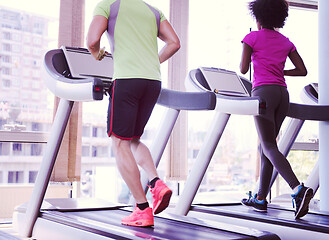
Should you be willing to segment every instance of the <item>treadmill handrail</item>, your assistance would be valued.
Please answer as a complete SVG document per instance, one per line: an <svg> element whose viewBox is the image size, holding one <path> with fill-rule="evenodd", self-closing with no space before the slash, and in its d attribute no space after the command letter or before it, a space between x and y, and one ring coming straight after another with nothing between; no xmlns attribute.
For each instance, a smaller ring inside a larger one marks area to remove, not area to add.
<svg viewBox="0 0 329 240"><path fill-rule="evenodd" d="M265 111L266 103L259 97L254 97L234 96L226 95L217 93L216 96L217 101L216 106L216 110L225 113L229 114L248 115L259 115ZM185 82L186 86L189 90L192 88L192 91L205 92L214 93L210 88L205 78L202 73L199 69L192 69L188 74ZM252 90L251 89L251 82L250 82L244 78L240 78L248 91Z"/></svg>
<svg viewBox="0 0 329 240"><path fill-rule="evenodd" d="M65 73L63 72L62 74L58 72L58 70L54 67L54 63L53 62L56 55L60 56L61 55L63 56L63 60L65 60L63 50L59 49L54 49L49 51L45 54L44 61L45 68L50 76L55 79L62 82L78 84L79 83L84 83L92 81L93 78L69 78L64 75ZM68 67L68 65L66 70L69 71Z"/></svg>
<svg viewBox="0 0 329 240"><path fill-rule="evenodd" d="M216 95L217 98L217 102L216 109L221 112L229 114L246 115L258 115L264 113L265 110L266 112L266 104L264 100L263 100L259 97L239 97L227 96L219 94Z"/></svg>
<svg viewBox="0 0 329 240"><path fill-rule="evenodd" d="M179 110L211 110L215 109L216 103L216 98L215 93L207 92L184 92L166 89L162 88L160 95L157 102L159 104L165 106L169 108L173 108Z"/></svg>
<svg viewBox="0 0 329 240"><path fill-rule="evenodd" d="M311 105L295 103L290 103L288 112L287 116L298 119L305 120L325 121L329 121L329 105Z"/></svg>
<svg viewBox="0 0 329 240"><path fill-rule="evenodd" d="M67 73L69 72L68 66L67 66L63 51L60 49L54 49L56 50L51 50L46 53L44 59L44 64L45 68L50 76L45 78L45 83L49 90L57 97L72 101L91 101L95 100L93 96L93 89L95 78L89 78L73 79L66 77L64 71ZM62 62L63 72L61 73L54 67L55 61L55 57L61 58Z"/></svg>

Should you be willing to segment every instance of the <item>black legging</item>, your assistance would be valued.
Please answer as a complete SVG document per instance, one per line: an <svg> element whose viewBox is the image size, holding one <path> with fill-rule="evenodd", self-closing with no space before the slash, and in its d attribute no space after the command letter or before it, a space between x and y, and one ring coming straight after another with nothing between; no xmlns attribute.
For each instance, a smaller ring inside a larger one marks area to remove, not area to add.
<svg viewBox="0 0 329 240"><path fill-rule="evenodd" d="M272 176L274 166L278 172L285 180L289 185L293 189L300 184L288 161L279 150L277 144L276 139L283 121L287 114L289 106L289 94L286 87L277 85L261 85L252 90L252 96L258 96L266 102L266 113L254 117L255 123L261 146L260 147L261 162L260 183L258 194L261 197L265 198L269 190L269 187Z"/></svg>

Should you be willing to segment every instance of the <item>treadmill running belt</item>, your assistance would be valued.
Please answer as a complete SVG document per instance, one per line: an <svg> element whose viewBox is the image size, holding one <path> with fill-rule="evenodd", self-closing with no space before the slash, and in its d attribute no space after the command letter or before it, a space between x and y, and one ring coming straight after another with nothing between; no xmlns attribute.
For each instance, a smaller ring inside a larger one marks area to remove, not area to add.
<svg viewBox="0 0 329 240"><path fill-rule="evenodd" d="M281 225L313 231L321 232L325 233L329 233L329 216L323 214L311 212L302 218L295 221L294 215L294 211L289 209L283 209L271 204L268 205L268 213L263 213L257 212L248 207L244 206L239 203L233 204L210 204L208 205L204 204L192 205L191 211L207 213L239 218L249 220L265 222L271 224Z"/></svg>
<svg viewBox="0 0 329 240"><path fill-rule="evenodd" d="M0 232L0 240L18 240L21 238L18 238L5 232L1 231Z"/></svg>
<svg viewBox="0 0 329 240"><path fill-rule="evenodd" d="M240 233L235 232L235 229L227 230L220 229L221 227L219 223L217 227L206 227L198 224L186 222L178 220L159 217L155 217L155 227L146 227L146 228L127 226L121 225L121 218L130 214L130 211L120 210L98 210L94 211L83 211L61 212L54 211L42 212L42 218L63 224L86 231L115 239L169 239L173 240L177 239L210 240L214 239L279 239L277 236L270 233L260 232L261 234L254 232L253 237L247 233L241 233L241 227L240 229ZM267 236L263 238L264 234ZM263 236L258 236L262 234Z"/></svg>

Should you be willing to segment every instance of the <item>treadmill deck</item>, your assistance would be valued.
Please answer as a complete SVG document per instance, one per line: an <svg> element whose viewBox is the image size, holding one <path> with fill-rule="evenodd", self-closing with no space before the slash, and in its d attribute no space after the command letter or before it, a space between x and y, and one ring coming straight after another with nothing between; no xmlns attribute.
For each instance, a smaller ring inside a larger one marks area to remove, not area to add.
<svg viewBox="0 0 329 240"><path fill-rule="evenodd" d="M257 221L270 224L306 230L324 233L329 234L329 218L329 214L317 212L309 212L307 215L300 219L295 220L294 215L294 211L291 209L285 209L281 208L277 205L269 204L267 213L262 213L255 211L251 208L244 206L240 203L232 203L230 204L197 204L191 206L190 211L223 216L253 221Z"/></svg>

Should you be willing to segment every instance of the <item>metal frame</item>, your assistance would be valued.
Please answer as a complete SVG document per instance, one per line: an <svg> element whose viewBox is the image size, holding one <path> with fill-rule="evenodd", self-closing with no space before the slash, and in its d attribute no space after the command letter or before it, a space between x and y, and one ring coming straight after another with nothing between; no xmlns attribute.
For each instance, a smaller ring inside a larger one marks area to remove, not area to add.
<svg viewBox="0 0 329 240"><path fill-rule="evenodd" d="M310 10L310 9L313 10L317 10L318 8L318 1L314 0L289 0L288 3L289 1L289 6L298 8Z"/></svg>
<svg viewBox="0 0 329 240"><path fill-rule="evenodd" d="M38 217L41 206L46 192L51 175L65 131L73 106L74 102L69 100L61 99L59 104L55 118L52 127L50 134L50 138L48 141L46 150L37 177L30 200L28 204L23 232L22 231L22 236L28 237L32 236L33 227Z"/></svg>
<svg viewBox="0 0 329 240"><path fill-rule="evenodd" d="M42 132L18 131L0 131L0 133L1 137L0 142L10 142L29 143L47 143L47 140L49 136L49 133Z"/></svg>

